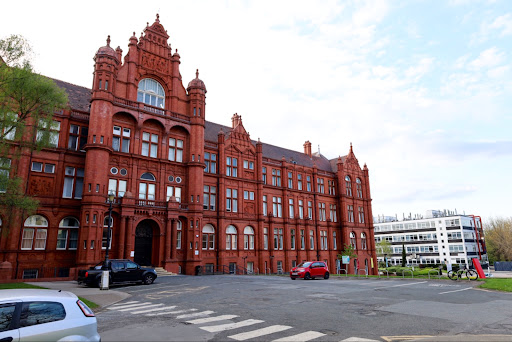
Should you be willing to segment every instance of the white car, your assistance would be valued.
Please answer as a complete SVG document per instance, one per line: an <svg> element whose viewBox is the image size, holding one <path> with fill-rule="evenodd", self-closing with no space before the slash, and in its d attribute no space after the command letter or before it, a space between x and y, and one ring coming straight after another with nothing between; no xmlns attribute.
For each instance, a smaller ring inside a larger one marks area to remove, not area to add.
<svg viewBox="0 0 512 342"><path fill-rule="evenodd" d="M25 341L102 341L97 331L97 322L93 311L74 294L66 291L35 289L16 289L14 290L0 290L0 341L10 342Z"/></svg>

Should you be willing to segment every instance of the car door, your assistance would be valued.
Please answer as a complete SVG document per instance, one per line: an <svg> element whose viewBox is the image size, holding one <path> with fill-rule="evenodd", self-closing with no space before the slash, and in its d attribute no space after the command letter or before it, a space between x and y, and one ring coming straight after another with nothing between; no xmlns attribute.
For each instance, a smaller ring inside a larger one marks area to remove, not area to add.
<svg viewBox="0 0 512 342"><path fill-rule="evenodd" d="M66 316L66 312L63 303L46 301L36 301L32 302L24 302L21 309L19 329L20 337L20 341L56 341L68 335L70 326L63 322Z"/></svg>
<svg viewBox="0 0 512 342"><path fill-rule="evenodd" d="M131 261L127 261L126 264L126 272L125 270L126 277L126 281L130 281L132 282L141 280L142 276L142 271L137 263Z"/></svg>
<svg viewBox="0 0 512 342"><path fill-rule="evenodd" d="M318 277L322 275L322 264L318 262L314 262L312 266L312 273L314 277Z"/></svg>
<svg viewBox="0 0 512 342"><path fill-rule="evenodd" d="M17 303L0 303L0 342L18 342L20 337L19 334L19 329L17 329L19 320L19 311L21 307L21 303Z"/></svg>
<svg viewBox="0 0 512 342"><path fill-rule="evenodd" d="M125 262L121 261L111 261L111 276L112 282L117 283L126 281L127 276L125 268Z"/></svg>

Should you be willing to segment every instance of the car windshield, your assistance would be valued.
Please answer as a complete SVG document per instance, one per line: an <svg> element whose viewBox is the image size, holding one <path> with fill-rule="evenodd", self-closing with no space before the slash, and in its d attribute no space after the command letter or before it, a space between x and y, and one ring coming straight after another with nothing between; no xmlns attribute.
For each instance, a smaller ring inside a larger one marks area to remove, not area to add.
<svg viewBox="0 0 512 342"><path fill-rule="evenodd" d="M303 262L305 263L301 263L296 267L304 267L304 268L308 267L313 263L311 262Z"/></svg>

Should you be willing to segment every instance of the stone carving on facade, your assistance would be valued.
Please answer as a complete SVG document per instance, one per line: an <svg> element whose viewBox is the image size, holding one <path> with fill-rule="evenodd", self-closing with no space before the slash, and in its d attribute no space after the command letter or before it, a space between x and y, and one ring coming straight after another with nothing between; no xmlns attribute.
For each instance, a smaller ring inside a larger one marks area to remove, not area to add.
<svg viewBox="0 0 512 342"><path fill-rule="evenodd" d="M167 62L162 58L148 54L149 53L144 53L142 56L142 66L148 69L152 70L156 70L160 72L165 72L167 68L166 67Z"/></svg>
<svg viewBox="0 0 512 342"><path fill-rule="evenodd" d="M40 177L33 177L30 182L29 192L31 195L50 196L53 194L53 179L44 178Z"/></svg>

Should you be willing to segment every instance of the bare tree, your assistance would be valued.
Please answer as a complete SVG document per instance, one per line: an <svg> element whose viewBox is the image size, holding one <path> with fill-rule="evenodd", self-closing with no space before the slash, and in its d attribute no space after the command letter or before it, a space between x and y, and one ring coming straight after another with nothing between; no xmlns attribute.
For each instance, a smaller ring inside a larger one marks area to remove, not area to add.
<svg viewBox="0 0 512 342"><path fill-rule="evenodd" d="M512 217L507 218L499 217L489 219L484 226L485 238L489 259L491 262L498 261L512 261Z"/></svg>

